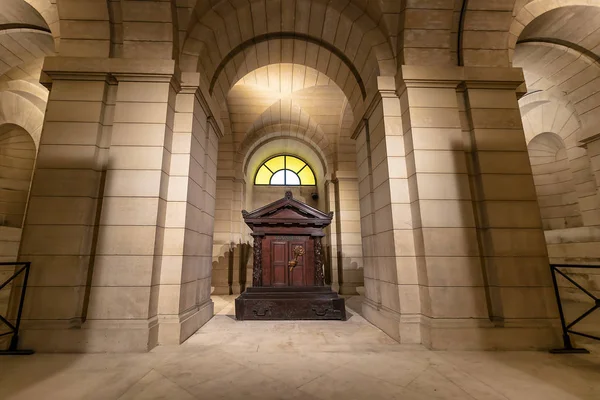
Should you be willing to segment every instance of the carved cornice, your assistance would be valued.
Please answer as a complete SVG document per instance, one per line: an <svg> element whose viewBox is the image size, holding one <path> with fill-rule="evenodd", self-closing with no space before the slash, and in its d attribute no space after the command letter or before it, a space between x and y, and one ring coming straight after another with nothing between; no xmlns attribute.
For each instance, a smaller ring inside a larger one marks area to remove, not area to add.
<svg viewBox="0 0 600 400"><path fill-rule="evenodd" d="M507 89L516 90L524 81L523 71L519 68L505 67L458 67L446 66L442 67L430 66L419 66L405 65L400 68L397 78L397 92L401 93L405 87L448 88L455 88L464 87L468 89L476 89L480 88L491 89Z"/></svg>
<svg viewBox="0 0 600 400"><path fill-rule="evenodd" d="M224 135L223 131L222 131L220 126L216 119L211 115L207 117L207 123L213 128L216 134L219 139L223 137Z"/></svg>
<svg viewBox="0 0 600 400"><path fill-rule="evenodd" d="M579 141L579 146L587 149L587 146L591 143L600 140L600 133L598 133L583 139Z"/></svg>

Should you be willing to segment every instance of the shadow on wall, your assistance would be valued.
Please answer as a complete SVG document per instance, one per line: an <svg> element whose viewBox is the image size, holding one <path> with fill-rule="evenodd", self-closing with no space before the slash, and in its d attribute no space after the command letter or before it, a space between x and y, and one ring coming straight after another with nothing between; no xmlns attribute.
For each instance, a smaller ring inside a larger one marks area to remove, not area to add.
<svg viewBox="0 0 600 400"><path fill-rule="evenodd" d="M509 342L510 330L504 330L506 320L548 318L559 318L554 298L548 297L552 283L548 266L543 264L543 255L534 230L538 223L536 216L522 220L516 220L509 207L513 199L521 199L518 190L527 191L528 187L515 187L521 182L516 176L511 182L511 172L502 165L502 161L491 163L489 155L504 150L497 147L493 138L478 138L476 143L470 125L463 128L463 140L452 143L454 165L451 174L445 173L444 191L419 186L419 203L428 202L422 192L440 193L440 199L454 199L438 210L440 216L436 224L421 208L423 238L432 242L424 244L426 250L430 246L438 247L431 239L435 237L446 244L437 249L443 257L432 257L444 263L438 267L446 269L446 273L429 273L438 270L427 256L426 283L422 282L422 268L419 268L419 283L428 287L429 295L425 297L429 303L422 307L435 319L444 315L448 318L477 319L485 327L498 329L477 329L470 335L465 331L471 341L479 341L478 347L492 349L516 346ZM559 344L558 330L548 336L540 330L535 332L539 340L534 346L544 348ZM518 226L526 228L517 232L522 239L506 236L507 229ZM534 291L545 298L533 301L531 296ZM427 219L430 226L442 226L446 229L426 228ZM427 234L428 231L439 231L440 235ZM454 188L455 193L449 193L448 188ZM523 264L515 268L514 263ZM528 286L534 290L524 290Z"/></svg>
<svg viewBox="0 0 600 400"><path fill-rule="evenodd" d="M332 286L333 290L340 292L340 288L345 288L344 283L346 283L346 278L349 278L347 282L364 282L364 271L363 267L360 267L358 262L351 260L351 256L345 255L342 251L338 251L336 257L333 256L332 246L329 244L323 244L324 253L323 264L326 285ZM355 287L347 289L350 290L355 289ZM355 275L350 278L349 274ZM348 293L339 293L343 295Z"/></svg>
<svg viewBox="0 0 600 400"><path fill-rule="evenodd" d="M213 262L213 270L212 277L213 295L226 295L239 294L243 292L247 286L251 286L252 282L252 255L253 257L252 243L236 243L224 244L218 253L223 255ZM249 267L250 273L247 272Z"/></svg>

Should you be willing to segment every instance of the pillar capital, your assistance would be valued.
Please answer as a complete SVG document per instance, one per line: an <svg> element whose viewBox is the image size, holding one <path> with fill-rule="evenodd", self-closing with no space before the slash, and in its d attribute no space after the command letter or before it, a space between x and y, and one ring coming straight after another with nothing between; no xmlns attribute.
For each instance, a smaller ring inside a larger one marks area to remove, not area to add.
<svg viewBox="0 0 600 400"><path fill-rule="evenodd" d="M590 144L595 144L599 142L600 142L600 133L597 133L580 140L580 146L586 148L587 150Z"/></svg>
<svg viewBox="0 0 600 400"><path fill-rule="evenodd" d="M509 67L463 67L433 66L425 66L403 65L399 70L396 80L396 88L398 92L402 91L404 87L426 87L430 88L449 87L483 88L506 89L510 89L515 90L524 83L524 78L522 69Z"/></svg>
<svg viewBox="0 0 600 400"><path fill-rule="evenodd" d="M357 181L358 179L357 173L354 171L337 171L332 174L331 178L331 182L336 183L340 181Z"/></svg>

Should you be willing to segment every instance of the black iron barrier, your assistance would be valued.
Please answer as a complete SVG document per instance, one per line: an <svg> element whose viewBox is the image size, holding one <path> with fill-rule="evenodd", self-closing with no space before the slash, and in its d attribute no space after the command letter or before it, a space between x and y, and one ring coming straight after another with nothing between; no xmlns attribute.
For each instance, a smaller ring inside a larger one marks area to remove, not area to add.
<svg viewBox="0 0 600 400"><path fill-rule="evenodd" d="M0 350L0 355L29 355L35 352L32 350L18 350L19 331L25 296L30 269L31 262L18 262L14 263L6 262L0 262L0 266L16 266L16 272L4 282L0 283L0 291L22 274L24 274L23 282L20 295L18 310L15 323L13 324L7 320L8 316L0 315L0 323L2 323L8 327L10 331L0 334L0 337L10 335L12 335L8 350Z"/></svg>
<svg viewBox="0 0 600 400"><path fill-rule="evenodd" d="M583 320L595 311L600 308L600 299L579 284L560 269L559 268L597 269L600 269L600 266L592 265L551 264L550 266L555 294L558 306L562 329L563 344L564 348L550 350L551 353L560 354L565 354L580 353L589 354L588 350L584 348L577 348L572 345L570 334L576 335L600 341L600 337L576 331L573 328L575 325ZM594 304L593 306L571 322L567 324L557 281L557 273L570 282L577 288L593 300Z"/></svg>

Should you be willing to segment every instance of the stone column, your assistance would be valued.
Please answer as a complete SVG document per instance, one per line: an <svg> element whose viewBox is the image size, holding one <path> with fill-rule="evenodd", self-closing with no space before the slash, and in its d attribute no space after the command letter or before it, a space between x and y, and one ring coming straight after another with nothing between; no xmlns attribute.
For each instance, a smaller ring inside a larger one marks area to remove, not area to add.
<svg viewBox="0 0 600 400"><path fill-rule="evenodd" d="M420 320L420 299L412 216L411 212L400 104L396 91L394 78L380 78L378 80L379 94L367 109L364 118L353 134L356 141L357 161L360 201L361 229L363 251L365 299L363 303L363 312L366 318L395 339L403 343L421 343Z"/></svg>
<svg viewBox="0 0 600 400"><path fill-rule="evenodd" d="M465 107L465 126L469 131L471 184L477 219L479 246L487 294L488 311L494 328L474 330L462 329L451 333L447 330L439 330L437 337L444 343L472 341L481 347L513 349L526 348L547 348L558 344L557 311L549 271L546 245L519 108L516 91L523 81L522 70L516 69L463 68L462 72Z"/></svg>
<svg viewBox="0 0 600 400"><path fill-rule="evenodd" d="M600 136L593 138L596 140L587 140L586 143L588 157L590 158L591 168L595 178L598 200L600 203Z"/></svg>
<svg viewBox="0 0 600 400"><path fill-rule="evenodd" d="M208 120L211 113L198 86L184 81L181 92L177 96L171 153L165 222L165 238L162 249L162 260L160 272L159 323L159 344L180 344L213 316L213 304L210 298L211 255L214 207L214 201L207 197L214 189L214 180L207 175L213 150L210 135L211 128Z"/></svg>
<svg viewBox="0 0 600 400"><path fill-rule="evenodd" d="M229 177L218 177L216 184L216 194L218 201L215 206L214 239L212 253L212 278L213 294L218 295L230 295L232 292L231 283L233 279L234 263L234 246L231 240L232 224L231 215L234 201L233 178Z"/></svg>
<svg viewBox="0 0 600 400"><path fill-rule="evenodd" d="M332 265L336 275L339 294L352 295L358 294L357 288L364 285L361 235L360 230L360 213L358 180L355 173L337 172L332 179L335 210L334 213L335 219L332 223L336 226L331 230L337 232L334 237L336 254L335 258L336 264Z"/></svg>
<svg viewBox="0 0 600 400"><path fill-rule="evenodd" d="M239 294L243 292L246 278L246 267L247 261L246 246L243 240L243 226L244 224L241 211L244 197L245 179L233 179L231 212L231 241L233 249L232 278L231 284L232 294Z"/></svg>
<svg viewBox="0 0 600 400"><path fill-rule="evenodd" d="M217 159L219 140L223 135L223 129L212 112L207 119L206 129L204 132L196 130L193 132L204 133L204 174L203 203L201 207L201 223L198 227L198 232L202 235L200 240L196 241L192 240L186 241L186 247L197 254L201 256L202 262L199 275L197 281L197 292L196 304L200 305L205 304L210 304L210 308L206 307L201 320L202 324L212 318L213 312L213 305L210 299L211 293L211 269L216 200ZM203 91L202 99L209 99L207 93ZM203 110L208 111L207 103L203 103ZM190 192L188 196L193 197L193 192Z"/></svg>
<svg viewBox="0 0 600 400"><path fill-rule="evenodd" d="M135 351L146 351L158 344L159 313L164 313L166 299L177 302L178 285L161 285L163 254L169 256L181 245L183 238L182 232L170 227L166 229L167 202L171 193L178 190L185 193L185 187L173 187L177 181L169 181L175 100L178 88L171 69L167 69L164 73L151 76L139 73L127 73L115 74L119 82L116 99L113 129L110 146L106 180L88 315L87 326L92 332L101 331L107 339L102 350Z"/></svg>
<svg viewBox="0 0 600 400"><path fill-rule="evenodd" d="M453 348L462 344L444 343L445 337L436 333L449 325L475 328L489 325L489 318L472 201L464 142L462 136L461 123L456 93L457 81L441 81L410 77L410 69L406 69L398 88L401 101L407 173L410 187L410 196L420 289L423 343L432 348Z"/></svg>
<svg viewBox="0 0 600 400"><path fill-rule="evenodd" d="M329 283L334 291L339 292L340 288L339 280L338 245L338 215L336 182L331 180L327 180L324 185L326 207L326 211L329 212L333 211L333 218L331 224L325 229L326 235L325 240L322 241L323 251L323 258L325 261L325 281Z"/></svg>
<svg viewBox="0 0 600 400"><path fill-rule="evenodd" d="M33 262L22 320L21 346L39 351L84 351L89 348L86 330L80 329L86 317L93 266L93 258L106 165L106 150L110 137L114 99L110 78L105 72L66 72L70 69L58 59L47 59L45 69L52 82L39 151L31 188L31 196L25 221L19 260Z"/></svg>

